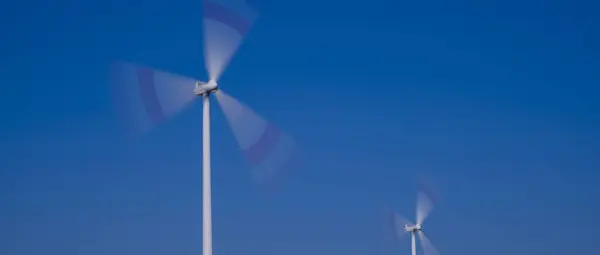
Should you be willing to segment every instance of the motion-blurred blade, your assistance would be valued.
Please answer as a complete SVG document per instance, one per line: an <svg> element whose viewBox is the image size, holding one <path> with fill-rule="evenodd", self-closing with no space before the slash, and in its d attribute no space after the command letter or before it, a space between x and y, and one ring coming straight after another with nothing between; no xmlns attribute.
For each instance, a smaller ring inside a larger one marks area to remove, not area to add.
<svg viewBox="0 0 600 255"><path fill-rule="evenodd" d="M244 154L246 161L253 167L255 179L259 183L264 183L270 180L280 171L288 167L291 161L296 155L296 145L293 139L273 125L267 122L260 116L251 109L225 93L220 89L215 95L232 129L238 143Z"/></svg>
<svg viewBox="0 0 600 255"><path fill-rule="evenodd" d="M421 181L419 187L417 198L417 207L416 212L417 220L417 224L421 225L427 217L433 208L435 204L436 200L436 196L433 190L433 185L425 183L424 181Z"/></svg>
<svg viewBox="0 0 600 255"><path fill-rule="evenodd" d="M138 66L130 63L119 62L112 65L110 76L113 99L118 114L121 119L126 125L128 130L135 135L140 135L149 131L156 125L166 120L180 111L192 102L195 97L193 91L195 84L195 79L180 76L142 66Z"/></svg>
<svg viewBox="0 0 600 255"><path fill-rule="evenodd" d="M398 213L394 211L390 210L385 210L389 212L390 223L392 227L394 232L394 236L398 239L400 239L407 233L405 229L406 224L407 225L413 225L412 223Z"/></svg>
<svg viewBox="0 0 600 255"><path fill-rule="evenodd" d="M256 12L248 2L250 0L203 0L204 41L205 62L208 73L211 80L218 80L220 76L248 32L257 16Z"/></svg>
<svg viewBox="0 0 600 255"><path fill-rule="evenodd" d="M420 240L421 245L424 253L424 255L437 255L439 254L435 247L434 247L430 241L424 234L421 230L420 232L418 232Z"/></svg>

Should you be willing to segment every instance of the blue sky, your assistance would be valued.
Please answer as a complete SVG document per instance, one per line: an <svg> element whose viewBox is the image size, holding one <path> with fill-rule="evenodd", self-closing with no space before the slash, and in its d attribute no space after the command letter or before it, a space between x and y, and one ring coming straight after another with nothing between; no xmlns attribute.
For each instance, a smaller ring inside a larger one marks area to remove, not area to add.
<svg viewBox="0 0 600 255"><path fill-rule="evenodd" d="M427 173L442 191L442 198L425 223L425 232L442 254L597 254L598 201L600 125L598 32L597 3L578 1L426 1L264 1L260 3L262 14L220 81L221 87L291 134L301 145L305 159L301 169L293 172L276 193L256 187L219 108L213 109L214 247L215 255L253 254L410 254L409 242L390 242L381 208L388 204L409 218L414 218L417 175ZM202 59L200 1L184 0L158 1L29 1L1 2L0 80L4 88L0 134L0 226L0 252L9 255L58 254L199 254L201 250L201 111L199 103L134 144L122 137L109 102L108 67L113 60L128 60L193 77L206 78Z"/></svg>

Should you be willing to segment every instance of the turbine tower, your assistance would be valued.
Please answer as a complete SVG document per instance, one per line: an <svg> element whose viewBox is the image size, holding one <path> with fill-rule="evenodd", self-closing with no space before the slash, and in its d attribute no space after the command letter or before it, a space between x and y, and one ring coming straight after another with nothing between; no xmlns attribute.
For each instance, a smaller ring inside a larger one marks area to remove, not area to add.
<svg viewBox="0 0 600 255"><path fill-rule="evenodd" d="M212 216L211 189L210 102L213 94L223 110L238 143L244 153L245 158L254 170L256 181L262 183L266 182L278 171L287 165L295 154L295 143L293 139L265 120L249 108L221 90L217 82L229 62L253 24L257 14L246 0L203 0L204 56L209 79L205 82L155 69L122 62L117 63L111 67L111 82L120 117L128 123L131 130L137 135L149 132L153 127L186 108L198 97L202 98L203 117L202 132L202 180L203 185L202 196L203 202L202 217L203 255L212 255Z"/></svg>
<svg viewBox="0 0 600 255"><path fill-rule="evenodd" d="M207 84L199 81L196 82L196 87L194 91L194 94L202 97L203 116L202 127L202 166L203 172L202 176L203 184L202 198L203 204L202 209L203 221L203 255L212 255L212 209L211 178L210 145L210 97L212 93L216 92L218 88L215 80L210 80Z"/></svg>
<svg viewBox="0 0 600 255"><path fill-rule="evenodd" d="M430 241L423 232L423 223L429 214L435 202L431 193L425 187L421 187L417 195L416 224L409 221L396 212L392 212L391 219L394 228L395 234L398 239L402 238L405 234L410 233L411 237L411 255L417 255L417 249L416 240L418 235L424 255L435 255L439 254Z"/></svg>

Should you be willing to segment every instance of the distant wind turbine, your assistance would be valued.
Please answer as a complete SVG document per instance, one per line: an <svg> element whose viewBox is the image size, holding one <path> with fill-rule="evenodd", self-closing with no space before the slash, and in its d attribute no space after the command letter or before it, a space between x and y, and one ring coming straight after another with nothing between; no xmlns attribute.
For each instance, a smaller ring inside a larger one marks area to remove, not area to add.
<svg viewBox="0 0 600 255"><path fill-rule="evenodd" d="M416 224L409 221L396 212L392 211L391 214L391 221L395 232L395 236L399 239L403 237L405 234L410 233L411 237L411 249L412 255L417 255L416 238L419 238L424 255L438 255L438 252L423 232L423 223L433 208L435 201L431 192L426 187L422 185L419 190L417 195Z"/></svg>

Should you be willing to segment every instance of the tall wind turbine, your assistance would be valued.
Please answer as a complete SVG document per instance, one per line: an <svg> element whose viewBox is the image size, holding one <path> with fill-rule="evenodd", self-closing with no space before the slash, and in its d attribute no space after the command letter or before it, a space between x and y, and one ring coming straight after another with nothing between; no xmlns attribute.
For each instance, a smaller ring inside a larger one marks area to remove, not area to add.
<svg viewBox="0 0 600 255"><path fill-rule="evenodd" d="M432 209L435 201L432 194L425 187L421 187L417 195L416 224L409 221L396 212L392 212L392 222L394 229L397 238L401 238L408 233L411 235L411 249L412 255L417 255L416 239L419 238L424 255L435 255L439 254L436 249L425 235L423 232L423 223Z"/></svg>
<svg viewBox="0 0 600 255"><path fill-rule="evenodd" d="M139 134L150 131L154 125L161 123L187 107L197 97L202 97L203 115L202 135L203 201L203 255L212 255L211 163L210 158L210 99L213 94L221 106L246 159L255 171L255 177L258 182L265 182L288 163L294 155L295 143L293 139L265 120L249 108L221 90L217 82L232 57L248 32L258 13L244 0L203 0L204 49L205 63L209 78L206 82L128 63L117 63L112 67L111 78L115 91L115 96L121 115L130 125L131 130Z"/></svg>

